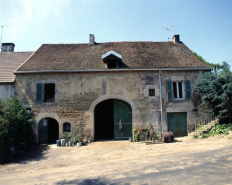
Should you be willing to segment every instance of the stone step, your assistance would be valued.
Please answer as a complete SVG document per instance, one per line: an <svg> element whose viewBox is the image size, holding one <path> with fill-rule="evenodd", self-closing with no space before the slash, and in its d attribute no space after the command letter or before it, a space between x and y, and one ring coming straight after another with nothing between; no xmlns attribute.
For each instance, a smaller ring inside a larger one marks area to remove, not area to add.
<svg viewBox="0 0 232 185"><path fill-rule="evenodd" d="M199 137L202 133L206 133L207 132L214 126L218 123L218 120L214 120L212 121L207 124L203 126L201 130L197 130L190 133L188 133L188 137L193 137L194 135L198 135Z"/></svg>

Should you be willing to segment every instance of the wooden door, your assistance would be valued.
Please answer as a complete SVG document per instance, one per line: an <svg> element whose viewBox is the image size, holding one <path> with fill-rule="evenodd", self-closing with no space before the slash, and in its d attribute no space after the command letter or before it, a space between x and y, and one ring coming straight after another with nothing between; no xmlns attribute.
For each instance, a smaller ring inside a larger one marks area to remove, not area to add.
<svg viewBox="0 0 232 185"><path fill-rule="evenodd" d="M39 122L38 135L38 142L42 144L46 144L48 141L48 121L47 119L43 119Z"/></svg>
<svg viewBox="0 0 232 185"><path fill-rule="evenodd" d="M173 132L175 136L187 136L187 113L185 112L181 112L179 113L169 113L167 114L168 118L168 131L172 131Z"/></svg>
<svg viewBox="0 0 232 185"><path fill-rule="evenodd" d="M114 100L114 138L116 139L120 139L128 138L132 137L132 111L131 106L127 103L123 101L119 100ZM120 127L119 123L121 119L122 126L121 130L119 127Z"/></svg>

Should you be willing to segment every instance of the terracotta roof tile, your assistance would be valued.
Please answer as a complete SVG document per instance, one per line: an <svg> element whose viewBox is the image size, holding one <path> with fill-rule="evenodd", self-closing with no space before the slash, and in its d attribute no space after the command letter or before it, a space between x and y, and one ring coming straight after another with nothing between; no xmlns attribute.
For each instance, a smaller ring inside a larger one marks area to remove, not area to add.
<svg viewBox="0 0 232 185"><path fill-rule="evenodd" d="M123 66L126 68L136 69L147 68L209 68L206 64L200 61L193 55L191 50L182 43L175 44L172 42L111 42L107 43L98 43L93 46L89 46L89 44L43 44L27 62L17 70L20 71L57 70L68 70L91 69L105 69L105 65L101 57L104 54L112 50L123 56L122 57L122 61L125 65Z"/></svg>
<svg viewBox="0 0 232 185"><path fill-rule="evenodd" d="M13 72L14 71L28 59L33 53L34 52L0 52L0 82L13 82L15 78L15 76Z"/></svg>

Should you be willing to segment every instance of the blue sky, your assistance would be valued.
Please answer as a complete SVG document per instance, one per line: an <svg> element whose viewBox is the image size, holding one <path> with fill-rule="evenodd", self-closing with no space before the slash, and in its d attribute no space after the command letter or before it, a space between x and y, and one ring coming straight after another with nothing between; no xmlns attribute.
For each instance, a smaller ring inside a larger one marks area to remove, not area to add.
<svg viewBox="0 0 232 185"><path fill-rule="evenodd" d="M192 51L196 52L208 61L214 63L220 63L226 61L232 65L232 0L150 0L0 0L0 26L5 25L14 25L4 27L3 34L3 42L12 42L16 44L15 51L35 51L41 44L48 43L89 43L89 34L94 34L96 42L133 41L168 41L168 31L160 27L168 27L173 26L169 32L170 41L174 34L179 34L181 41L185 43Z"/></svg>

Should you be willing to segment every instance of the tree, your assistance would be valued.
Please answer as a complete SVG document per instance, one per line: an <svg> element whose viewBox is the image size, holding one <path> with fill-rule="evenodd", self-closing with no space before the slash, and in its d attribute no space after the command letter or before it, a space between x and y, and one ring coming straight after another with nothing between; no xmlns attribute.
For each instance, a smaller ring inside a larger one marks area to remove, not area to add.
<svg viewBox="0 0 232 185"><path fill-rule="evenodd" d="M203 73L201 77L194 86L196 92L200 94L201 96L202 104L200 105L207 106L208 109L205 110L206 113L215 115L216 116L232 116L232 109L231 111L232 105L232 74L228 72L224 71L222 71L220 75L216 73Z"/></svg>
<svg viewBox="0 0 232 185"><path fill-rule="evenodd" d="M196 53L193 52L196 58L200 60L206 64L214 70L211 72L202 73L202 75L194 86L196 93L200 94L201 96L201 101L202 101L201 105L204 106L205 113L209 115L214 115L219 117L222 116L227 116L232 117L232 74L230 70L230 65L226 62L222 62L222 64L216 64L210 63L208 62Z"/></svg>
<svg viewBox="0 0 232 185"><path fill-rule="evenodd" d="M231 73L230 69L230 65L227 62L223 61L222 64L214 64L206 61L203 57L199 55L195 52L193 52L193 55L199 60L203 62L207 65L212 68L214 73L216 74L221 73Z"/></svg>
<svg viewBox="0 0 232 185"><path fill-rule="evenodd" d="M31 117L31 113L24 108L22 108L22 105L20 101L15 97L11 96L9 100L8 98L5 103L3 100L0 100L0 163L4 162L15 154L20 151L20 148L28 146L31 142L33 138L32 133L32 124L33 120L29 117Z"/></svg>

